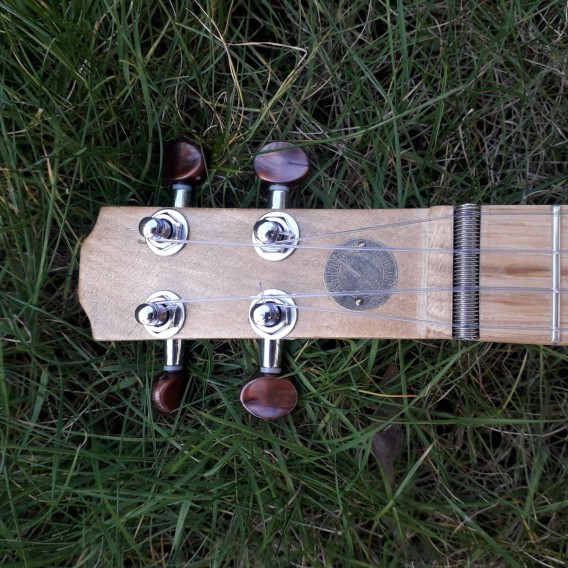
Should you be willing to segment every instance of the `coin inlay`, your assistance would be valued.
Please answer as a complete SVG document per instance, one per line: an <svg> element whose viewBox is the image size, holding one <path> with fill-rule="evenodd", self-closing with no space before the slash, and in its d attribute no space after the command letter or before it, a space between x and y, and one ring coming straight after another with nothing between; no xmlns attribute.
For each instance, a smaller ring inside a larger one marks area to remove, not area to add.
<svg viewBox="0 0 568 568"><path fill-rule="evenodd" d="M344 243L329 256L324 269L324 281L326 289L329 293L348 292L350 294L330 296L336 303L347 309L355 311L364 311L377 308L384 304L392 296L389 292L395 289L398 281L398 271L395 259L391 252L385 249L383 244L367 239L355 239ZM346 250L347 247L353 247L353 250Z"/></svg>

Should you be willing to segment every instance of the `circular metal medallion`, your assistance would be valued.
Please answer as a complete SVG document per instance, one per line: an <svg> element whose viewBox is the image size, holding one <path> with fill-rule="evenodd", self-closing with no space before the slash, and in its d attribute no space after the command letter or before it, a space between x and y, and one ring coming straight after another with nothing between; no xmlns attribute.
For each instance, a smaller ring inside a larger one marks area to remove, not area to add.
<svg viewBox="0 0 568 568"><path fill-rule="evenodd" d="M324 281L327 291L333 294L341 292L351 292L347 295L334 295L330 297L344 308L355 311L364 311L376 308L384 304L392 296L388 292L395 289L398 281L398 270L394 256L380 243L367 239L355 239L343 243L340 247L357 247L357 250L336 249L329 257L324 268ZM381 290L381 293L368 293Z"/></svg>

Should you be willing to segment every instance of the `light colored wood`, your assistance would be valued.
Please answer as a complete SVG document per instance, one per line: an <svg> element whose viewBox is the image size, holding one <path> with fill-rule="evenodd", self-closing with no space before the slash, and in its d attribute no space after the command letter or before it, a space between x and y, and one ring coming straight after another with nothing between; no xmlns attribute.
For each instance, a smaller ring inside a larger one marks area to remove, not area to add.
<svg viewBox="0 0 568 568"><path fill-rule="evenodd" d="M481 253L480 264L480 287L533 287L549 289L541 292L512 292L482 291L480 297L480 340L493 341L540 344L551 344L552 308L552 253L546 254L530 253L530 250L553 250L552 228L552 212L550 206L489 206L482 208L481 223L481 249L501 250L501 253ZM568 250L568 219L566 215L567 208L562 206L561 227L561 249ZM564 254L561 263L561 288L568 284L568 262ZM566 329L568 325L568 301L561 301L561 326ZM568 334L565 330L561 335L561 344L568 345ZM526 254L515 254L511 249L525 249Z"/></svg>
<svg viewBox="0 0 568 568"><path fill-rule="evenodd" d="M564 251L568 251L568 207L564 206L561 209L567 217L564 217L561 225L561 249ZM568 292L561 295L560 305L561 307L561 315L560 320L561 326L564 330L568 330ZM566 252L561 255L561 279L560 286L566 289L568 288L568 255ZM568 345L568 331L563 331L561 334L561 344ZM561 300L563 296L565 299Z"/></svg>
<svg viewBox="0 0 568 568"><path fill-rule="evenodd" d="M94 338L101 340L143 340L151 338L134 319L134 308L159 289L170 290L183 297L200 298L257 295L260 289L278 288L290 293L324 292L323 271L331 250L298 250L286 260L275 263L261 259L252 248L189 245L172 257L160 257L153 254L134 230L141 218L157 210L146 208L104 208L93 232L85 242L81 254L80 299L91 321ZM503 252L482 252L480 262L480 286L487 288L480 293L480 341L549 344L551 340L552 310L552 255L529 251L553 251L551 208L546 206L482 207L481 249ZM401 226L356 231L306 243L333 247L355 238L373 239L386 246L422 249L414 252L394 252L399 274L397 290L452 288L453 208L439 207L428 210L287 210L298 221L303 237L394 223L406 223ZM355 316L327 297L298 299L299 321L290 338L414 338L437 339L451 337L452 295L446 291L393 295L383 306L365 313L375 317ZM256 338L246 318L250 301L236 301L187 304L187 318L179 338ZM193 240L249 243L252 226L264 211L256 210L185 209ZM568 345L568 301L560 301L561 345ZM568 217L564 206L561 218L561 250L568 251ZM568 283L568 259L564 253L561 262L561 289ZM499 288L543 288L538 292L489 290ZM303 310L303 307L335 311L333 313ZM409 321L392 321L383 317L404 318Z"/></svg>
<svg viewBox="0 0 568 568"><path fill-rule="evenodd" d="M178 254L163 258L152 253L135 230L142 218L151 215L158 208L106 208L102 209L95 228L84 244L81 253L79 298L92 324L93 337L99 340L147 340L152 338L134 319L134 308L157 290L169 290L184 298L253 296L259 293L261 282L264 289L277 288L289 293L324 292L323 271L331 250L298 250L282 262L269 262L259 257L252 247L238 248L222 246L186 245ZM451 338L452 296L449 292L393 294L385 304L371 311L359 313L406 318L409 322L354 316L328 297L299 299L298 323L289 338ZM440 248L453 249L453 207L437 207L432 209L396 210L286 210L297 220L303 237L380 225L404 222L403 226L382 228L366 231L359 230L308 243L331 247L338 246L351 239L365 238L377 241L388 247L404 247L422 249ZM249 301L188 303L186 320L178 338L257 338L248 321ZM245 209L181 209L190 224L191 239L198 241L225 241L250 244L253 224L266 211ZM398 291L431 287L452 288L452 253L393 252L398 268ZM302 307L335 310L335 313L302 310Z"/></svg>

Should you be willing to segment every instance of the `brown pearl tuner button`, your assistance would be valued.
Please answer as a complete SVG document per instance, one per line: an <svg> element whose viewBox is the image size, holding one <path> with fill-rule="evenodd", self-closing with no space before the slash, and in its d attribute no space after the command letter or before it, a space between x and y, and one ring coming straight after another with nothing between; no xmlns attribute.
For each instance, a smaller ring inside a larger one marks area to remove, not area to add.
<svg viewBox="0 0 568 568"><path fill-rule="evenodd" d="M302 181L308 173L309 169L309 165L308 158L304 150L287 142L273 142L262 147L253 162L256 176L264 182L285 185L294 185Z"/></svg>
<svg viewBox="0 0 568 568"><path fill-rule="evenodd" d="M262 374L253 378L246 383L241 391L240 399L242 404L249 413L259 418L267 420L275 420L283 417L290 413L295 407L298 401L298 397L296 388L290 380L273 374Z"/></svg>
<svg viewBox="0 0 568 568"><path fill-rule="evenodd" d="M165 414L171 413L178 409L181 403L181 399L184 393L187 379L187 375L184 371L170 372L164 371L164 373L158 377L152 388L152 406L159 412Z"/></svg>
<svg viewBox="0 0 568 568"><path fill-rule="evenodd" d="M199 148L192 144L182 141L177 141L167 145L164 151L163 174L165 179L171 182L194 182L199 180L203 175L205 171L205 162L202 154Z"/></svg>

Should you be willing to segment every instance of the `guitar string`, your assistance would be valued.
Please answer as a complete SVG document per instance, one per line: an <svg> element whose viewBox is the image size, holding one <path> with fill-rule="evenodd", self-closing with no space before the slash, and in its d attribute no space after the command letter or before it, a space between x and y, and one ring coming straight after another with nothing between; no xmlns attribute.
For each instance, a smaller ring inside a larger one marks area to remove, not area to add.
<svg viewBox="0 0 568 568"><path fill-rule="evenodd" d="M370 290L323 292L309 292L287 293L271 296L271 298L282 299L330 298L339 297L351 297L356 298L370 296L431 294L463 292L487 292L508 293L512 292L527 293L549 293L556 290L564 293L568 292L568 288L562 288L558 289L545 287L509 287L481 286L471 287L431 287L411 289L380 289ZM194 297L168 301L164 300L159 303L199 303L216 302L243 301L264 298L264 285L259 295L226 296L214 297Z"/></svg>
<svg viewBox="0 0 568 568"><path fill-rule="evenodd" d="M296 305L295 309L301 311L310 311L322 313L329 313L340 316L361 318L425 325L432 327L442 327L452 329L459 327L463 328L463 325L449 322L391 315L389 314L372 314L348 310L344 310L301 305ZM485 324L470 326L481 331L489 330L498 331L518 331L520 330L550 332L553 326L537 326L527 325L517 326L513 325ZM168 300L160 301L160 304L179 303L199 303L213 301L248 301L260 299L260 295L258 296L227 297L225 298L204 298L192 299ZM278 296L270 296L271 299L290 297L295 295L280 295ZM558 332L567 332L568 328L560 327Z"/></svg>
<svg viewBox="0 0 568 568"><path fill-rule="evenodd" d="M452 293L456 291L503 292L550 292L551 288L499 287L485 287L481 286L473 288L426 288L414 289L351 291L316 293L291 293L279 295L270 295L271 299L285 298L300 299L353 296L354 297L382 295L406 295L429 293ZM339 316L364 318L371 319L425 325L432 327L456 328L458 324L436 320L429 320L385 314L368 313L342 309L323 308L312 306L296 305L295 309L302 311L309 311L334 314ZM261 283L259 295L215 297L196 297L173 300L161 300L160 304L178 303L191 304L253 301L265 297L264 287ZM521 330L550 332L555 327L551 326L507 325L485 324L480 323L474 327L480 331L489 330L517 331ZM568 328L560 327L556 330L561 333L568 332ZM562 293L568 292L567 288L563 288L558 291Z"/></svg>
<svg viewBox="0 0 568 568"><path fill-rule="evenodd" d="M301 236L297 239L285 239L278 241L278 245L293 249L324 250L362 250L379 252L383 251L394 252L440 253L483 254L533 254L537 255L558 254L562 255L568 251L564 249L557 250L547 249L492 249L488 248L468 249L437 248L401 247L362 247L354 246L350 247L341 245L331 246L296 244L300 242L325 239L353 233L376 231L383 229L398 228L406 226L453 219L453 214L425 219L419 219L383 224L309 236ZM243 248L252 248L260 246L251 242L247 243L224 241L181 239L162 239L155 239L155 242L177 244L189 244L205 246L219 246ZM547 216L553 217L553 213L539 212L513 212L514 215ZM510 216L509 213L493 212L481 213L487 216ZM138 232L138 228L128 228L127 231ZM560 212L561 216L568 215L568 213Z"/></svg>
<svg viewBox="0 0 568 568"><path fill-rule="evenodd" d="M472 328L483 331L486 330L518 331L519 329L533 331L540 331L548 333L552 330L552 326L519 326L486 324L482 324L471 326L460 324L456 324L434 320L427 320L415 318L408 318L397 316L393 316L378 314L365 314L361 312L350 312L350 316L391 321L397 321L407 323L413 323L423 325L428 325L434 327L446 327L452 329L459 327L463 329ZM346 315L344 310L306 306L296 306L296 308L302 311L311 311L328 313L332 313L338 315ZM558 332L567 332L568 328L558 328Z"/></svg>
<svg viewBox="0 0 568 568"><path fill-rule="evenodd" d="M396 290L347 291L319 293L290 293L270 295L270 299L290 299L294 300L310 298L343 297L347 296L358 297L397 294L412 294L463 291L488 291L483 287L470 287L465 289L459 288L440 288ZM387 314L372 314L361 311L317 307L315 306L296 305L295 309L353 317L382 320L450 328L463 327L463 325L435 320L428 320L417 318L398 316ZM258 295L231 296L221 297L184 298L175 300L168 300L160 301L160 304L180 303L189 304L220 302L249 302L265 298L265 288L262 282L259 286L261 291ZM473 326L480 330L510 330L551 331L552 326L545 326L481 324ZM527 288L517 287L508 287L506 288L494 288L490 291L502 291L506 292L517 291L527 292ZM540 291L551 292L547 288L532 288L528 291ZM568 331L568 328L559 328L559 332ZM564 293L567 289L562 289Z"/></svg>
<svg viewBox="0 0 568 568"><path fill-rule="evenodd" d="M313 240L317 240L325 238L330 238L347 234L371 231L388 228L396 228L400 227L427 223L446 220L454 220L454 214L449 214L423 219L415 219L383 224L340 231L305 237L299 237L301 241ZM555 217L552 212L513 212L514 215L547 216ZM482 212L481 216L511 216L506 213L500 212ZM568 213L560 212L560 216L568 215ZM284 244L291 241L283 240Z"/></svg>
<svg viewBox="0 0 568 568"><path fill-rule="evenodd" d="M552 254L558 252L560 255L568 253L568 249L560 249L557 251L550 249L498 249L476 248L462 248L460 249L448 248L398 247L378 246L380 247L358 246L348 246L340 245L334 246L312 245L293 244L288 241L279 241L275 244L263 245L264 247L279 246L296 250L315 250L332 251L341 250L345 251L374 252L428 253L437 254L445 253L460 254L512 254L519 255L523 254L546 255ZM261 245L250 243L239 243L224 241L216 241L173 239L167 239L153 239L158 243L182 244L202 246L218 246L242 248L260 248ZM301 236L298 241L306 240ZM145 241L141 239L141 244L145 244ZM136 229L129 229L136 231Z"/></svg>
<svg viewBox="0 0 568 568"><path fill-rule="evenodd" d="M549 251L541 249L439 249L417 248L379 247L360 247L356 246L350 247L341 246L329 247L310 246L306 247L299 246L294 248L307 248L315 250L341 250L365 252L370 252L374 251L381 252L387 251L391 252L428 253L446 253L461 254L484 253L502 254L506 253L521 254L552 254L556 251ZM380 289L369 292L373 295L388 292L392 294L430 292L460 292L475 291L480 292L484 291L499 292L535 292L548 293L557 292L561 294L567 292L568 289L552 287L499 287L481 286L474 288L426 288L406 290L390 290ZM214 241L181 241L168 239L163 242L181 242L193 244L214 246L218 245L255 247L259 245L239 243L226 243ZM356 292L342 292L337 295L356 295ZM561 250L557 251L560 255L567 251Z"/></svg>

